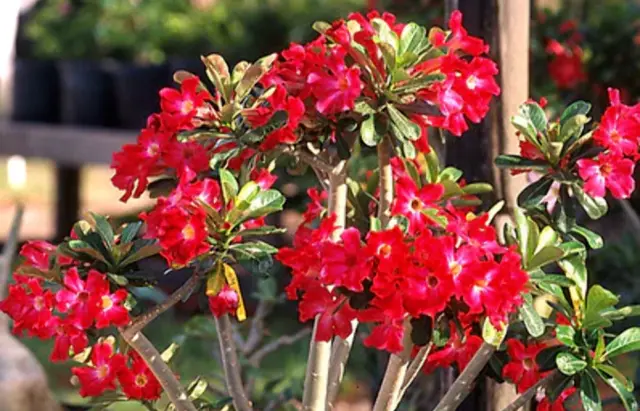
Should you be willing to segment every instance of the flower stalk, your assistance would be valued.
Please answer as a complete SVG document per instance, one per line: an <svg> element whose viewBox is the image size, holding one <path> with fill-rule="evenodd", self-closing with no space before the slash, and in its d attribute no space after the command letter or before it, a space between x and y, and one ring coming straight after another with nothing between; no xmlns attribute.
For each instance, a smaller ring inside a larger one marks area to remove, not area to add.
<svg viewBox="0 0 640 411"><path fill-rule="evenodd" d="M227 313L219 317L214 316L221 353L222 364L224 369L225 381L228 392L232 399L234 408L239 411L251 411L252 407L243 386L241 375L241 367L237 355L236 347L234 342L231 321Z"/></svg>
<svg viewBox="0 0 640 411"><path fill-rule="evenodd" d="M552 384L552 383L560 374L558 370L555 370L544 378L540 380L515 399L515 400L501 411L516 411L527 404L535 396L539 389L545 389Z"/></svg>
<svg viewBox="0 0 640 411"><path fill-rule="evenodd" d="M328 396L329 368L331 360L331 341L316 341L316 336L319 323L319 315L315 320L311 339L305 379L303 398L303 410L324 411L327 405ZM336 216L336 229L333 234L334 239L339 239L340 234L345 225L347 193L345 161L340 161L329 174L329 185L328 214Z"/></svg>
<svg viewBox="0 0 640 411"><path fill-rule="evenodd" d="M128 345L132 347L141 357L155 376L167 395L169 399L174 406L176 411L197 411L191 400L171 369L164 361L156 348L141 331L137 331L131 332L131 330L119 328L119 332Z"/></svg>
<svg viewBox="0 0 640 411"><path fill-rule="evenodd" d="M470 393L473 387L473 383L484 368L496 350L496 347L488 343L484 342L466 367L455 381L446 394L439 402L434 411L454 411Z"/></svg>

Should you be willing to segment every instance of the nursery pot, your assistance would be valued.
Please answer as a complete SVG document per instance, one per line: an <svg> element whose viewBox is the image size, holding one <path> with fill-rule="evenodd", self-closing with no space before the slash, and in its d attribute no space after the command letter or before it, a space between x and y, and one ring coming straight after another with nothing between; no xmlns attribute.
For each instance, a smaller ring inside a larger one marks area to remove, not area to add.
<svg viewBox="0 0 640 411"><path fill-rule="evenodd" d="M169 85L168 76L168 69L166 65L157 65L141 66L123 63L115 66L112 73L113 77L117 110L118 125L123 128L134 129L139 129L145 126L147 117L154 112L159 112L159 94L160 89Z"/></svg>
<svg viewBox="0 0 640 411"><path fill-rule="evenodd" d="M55 123L59 121L59 82L57 68L54 62L50 61L26 59L16 59L14 69L14 80L12 94L12 117L14 121L37 122Z"/></svg>
<svg viewBox="0 0 640 411"><path fill-rule="evenodd" d="M62 123L93 126L111 126L110 118L113 108L109 78L106 72L100 63L92 61L64 61L59 64L61 91L61 119Z"/></svg>

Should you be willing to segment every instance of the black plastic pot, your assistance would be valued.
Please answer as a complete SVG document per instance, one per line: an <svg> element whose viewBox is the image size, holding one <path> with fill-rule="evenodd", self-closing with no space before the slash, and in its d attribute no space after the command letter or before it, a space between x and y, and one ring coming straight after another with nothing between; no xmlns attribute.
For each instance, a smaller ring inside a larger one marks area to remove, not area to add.
<svg viewBox="0 0 640 411"><path fill-rule="evenodd" d="M167 65L140 66L125 64L118 64L112 71L115 93L115 98L117 110L118 126L130 129L139 129L145 126L147 117L151 114L160 110L159 103L159 92L161 88L170 85Z"/></svg>
<svg viewBox="0 0 640 411"><path fill-rule="evenodd" d="M26 59L17 59L15 62L14 81L12 95L12 103L13 107L12 116L13 121L21 121L55 123L59 121L60 113L59 99L60 95L58 74L57 67L54 62Z"/></svg>
<svg viewBox="0 0 640 411"><path fill-rule="evenodd" d="M62 61L59 65L61 92L61 119L63 123L94 126L108 126L112 125L113 100L112 89L109 76L100 63L91 61Z"/></svg>

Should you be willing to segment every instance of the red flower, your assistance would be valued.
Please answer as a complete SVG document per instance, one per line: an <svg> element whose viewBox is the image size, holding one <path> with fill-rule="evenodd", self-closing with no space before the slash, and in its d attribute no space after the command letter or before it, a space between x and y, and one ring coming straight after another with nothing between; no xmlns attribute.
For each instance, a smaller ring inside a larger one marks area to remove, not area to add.
<svg viewBox="0 0 640 411"><path fill-rule="evenodd" d="M127 144L123 146L121 151L113 154L113 158L111 166L115 171L114 175L111 180L114 186L125 191L120 201L127 201L131 196L135 198L140 197L147 187L149 177L161 174L165 167L161 160L161 155L166 149L171 140L175 140L175 130L167 129L165 125L165 118L157 114L149 117L147 121L147 127L141 131L136 144Z"/></svg>
<svg viewBox="0 0 640 411"><path fill-rule="evenodd" d="M265 151L271 150L280 144L292 144L298 141L298 136L294 133L305 112L305 107L303 101L299 98L287 94L287 90L281 86L277 86L274 92L267 100L271 108L265 112L264 119L256 124L260 124L263 122L266 124L273 114L279 111L284 111L287 115L287 120L285 125L273 131L265 137L259 148L260 150ZM248 119L251 124L255 127L255 123Z"/></svg>
<svg viewBox="0 0 640 411"><path fill-rule="evenodd" d="M80 278L76 267L72 267L65 274L63 281L65 287L56 293L57 309L63 312L69 312L73 323L84 329L89 327L95 319L97 328L104 328L113 325L124 326L130 321L127 309L122 305L127 296L127 290L121 289L112 294L109 289L109 283L105 275L93 270L89 271L86 282Z"/></svg>
<svg viewBox="0 0 640 411"><path fill-rule="evenodd" d="M51 317L50 321L47 323L47 327L54 331L55 338L54 342L54 346L50 356L52 362L64 361L68 360L70 356L81 353L89 344L88 338L84 330L72 321L63 320L58 317Z"/></svg>
<svg viewBox="0 0 640 411"><path fill-rule="evenodd" d="M207 100L211 100L211 95L202 87L199 79L196 75L183 80L180 86L180 91L170 88L164 88L159 92L161 99L161 107L164 112L189 120L195 116L199 107L203 106Z"/></svg>
<svg viewBox="0 0 640 411"><path fill-rule="evenodd" d="M371 307L358 313L358 319L363 322L372 322L379 323L372 329L371 333L363 342L366 347L373 347L393 353L397 353L403 351L404 325L404 320L405 312L402 302L402 298L397 292L393 295L384 299L375 298L371 303Z"/></svg>
<svg viewBox="0 0 640 411"><path fill-rule="evenodd" d="M356 292L363 291L362 281L370 276L371 268L371 264L369 258L361 244L360 234L358 229L352 227L345 230L341 233L340 242L336 243L328 242L323 245L321 253L322 259L322 268L320 274L320 278L328 285L341 286Z"/></svg>
<svg viewBox="0 0 640 411"><path fill-rule="evenodd" d="M576 387L571 387L566 389L552 402L546 397L537 405L536 411L565 411L564 402L576 392Z"/></svg>
<svg viewBox="0 0 640 411"><path fill-rule="evenodd" d="M271 188L277 179L277 176L270 173L268 169L263 168L261 169L254 169L251 173L251 180L257 183L261 189L266 190Z"/></svg>
<svg viewBox="0 0 640 411"><path fill-rule="evenodd" d="M489 47L484 43L482 39L471 36L470 37L462 25L462 13L456 9L451 15L448 26L451 31L450 37L445 38L444 33L435 31L430 35L430 39L435 47L440 47L444 46L448 48L450 52L460 50L466 53L476 56L485 53L489 52Z"/></svg>
<svg viewBox="0 0 640 411"><path fill-rule="evenodd" d="M307 194L311 201L308 203L307 208L303 214L304 222L310 222L321 216L322 212L326 209L325 208L322 203L324 201L329 197L326 191L319 191L316 187L307 189Z"/></svg>
<svg viewBox="0 0 640 411"><path fill-rule="evenodd" d="M315 108L319 112L325 115L329 115L350 110L354 108L356 98L360 96L363 84L360 78L360 70L357 66L347 68L344 62L344 57L346 53L343 48L333 48L325 64L321 70L314 71L308 75L307 82L311 87L311 91L316 98Z"/></svg>
<svg viewBox="0 0 640 411"><path fill-rule="evenodd" d="M208 251L209 247L206 241L208 234L206 226L206 214L200 207L196 207L190 204L181 204L180 200L164 199L160 198L152 212L140 214L140 218L147 223L148 227L146 238L157 238L162 248L161 254L172 266L185 266L198 256ZM170 204L173 200L177 204Z"/></svg>
<svg viewBox="0 0 640 411"><path fill-rule="evenodd" d="M115 382L116 376L125 366L125 357L121 354L114 354L113 348L110 344L103 342L93 346L91 356L92 366L78 367L72 367L72 373L78 378L80 385L80 395L84 397L91 396L98 396L107 391L116 389Z"/></svg>
<svg viewBox="0 0 640 411"><path fill-rule="evenodd" d="M306 291L299 305L299 315L300 321L307 321L320 315L315 337L317 341L328 341L335 335L345 339L352 331L352 322L356 317L356 312L351 307L347 299L330 292L325 288L321 286L316 286Z"/></svg>
<svg viewBox="0 0 640 411"><path fill-rule="evenodd" d="M29 241L23 245L20 251L20 256L24 257L25 259L24 265L33 267L45 271L49 270L50 264L50 258L57 248L53 245L45 241Z"/></svg>
<svg viewBox="0 0 640 411"><path fill-rule="evenodd" d="M397 190L397 194L392 206L392 213L405 216L409 221L409 229L411 233L415 233L425 228L431 221L425 211L441 198L444 193L444 187L439 184L427 184L419 189L413 181L409 179L399 179L396 185Z"/></svg>
<svg viewBox="0 0 640 411"><path fill-rule="evenodd" d="M620 94L619 90L609 88L610 107L605 110L598 127L594 132L593 138L597 144L616 153L634 157L638 155L638 138L640 135L640 122L637 117L637 110L633 107L626 106L620 102Z"/></svg>
<svg viewBox="0 0 640 411"><path fill-rule="evenodd" d="M176 142L170 145L163 155L163 159L169 167L175 169L179 177L187 181L191 181L196 177L198 173L205 171L209 169L209 157L205 148L200 144L194 141L187 142Z"/></svg>
<svg viewBox="0 0 640 411"><path fill-rule="evenodd" d="M149 400L155 400L159 398L162 392L162 388L157 379L140 356L135 351L131 351L129 355L131 362L131 367L122 367L118 374L118 379L125 395L130 399Z"/></svg>
<svg viewBox="0 0 640 411"><path fill-rule="evenodd" d="M423 367L423 372L428 374L437 368L445 368L450 366L451 364L456 363L459 371L464 370L471 359L479 349L483 342L482 338L476 335L471 334L471 328L466 328L464 336L460 336L457 327L453 324L450 325L450 335L449 340L445 346L429 355Z"/></svg>
<svg viewBox="0 0 640 411"><path fill-rule="evenodd" d="M50 329L47 325L52 316L54 301L54 295L48 290L43 289L41 279L32 277L26 277L15 275L13 276L17 283L9 286L8 295L0 304L0 309L14 320L13 329L14 334L19 335L26 330L29 336L36 336L42 338L50 338L51 334Z"/></svg>
<svg viewBox="0 0 640 411"><path fill-rule="evenodd" d="M221 290L214 296L209 296L209 307L211 312L215 317L219 317L225 314L235 314L239 304L239 297L235 290L225 284Z"/></svg>
<svg viewBox="0 0 640 411"><path fill-rule="evenodd" d="M507 351L511 361L505 365L502 371L503 377L512 381L516 386L519 393L524 392L545 376L539 369L536 359L537 354L546 347L544 344L534 343L526 346L516 339L509 339L507 342Z"/></svg>
<svg viewBox="0 0 640 411"><path fill-rule="evenodd" d="M588 194L594 197L605 197L605 187L609 189L614 197L620 199L629 198L635 187L635 182L633 178L633 173L635 165L632 160L623 158L618 154L612 153L601 153L594 159L581 159L577 161L578 171L581 178L585 181L584 186L584 191Z"/></svg>
<svg viewBox="0 0 640 411"><path fill-rule="evenodd" d="M582 50L575 45L571 50L565 49L565 52L561 54L557 54L548 65L549 74L558 88L563 89L571 89L581 82L587 80L582 61Z"/></svg>

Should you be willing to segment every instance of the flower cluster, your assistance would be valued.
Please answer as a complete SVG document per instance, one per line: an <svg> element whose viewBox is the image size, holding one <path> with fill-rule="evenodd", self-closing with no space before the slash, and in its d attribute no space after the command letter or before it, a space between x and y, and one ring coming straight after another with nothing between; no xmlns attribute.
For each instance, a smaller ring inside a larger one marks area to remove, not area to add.
<svg viewBox="0 0 640 411"><path fill-rule="evenodd" d="M392 210L396 218L404 218L408 222L405 231L399 226L371 232L363 239L358 229L350 227L337 234L334 215L323 218L316 229L308 223L297 230L293 247L281 249L276 257L292 270L293 279L287 289L289 298L300 299L299 311L301 322L321 316L317 336L318 340L327 340L336 335L343 337L351 332L351 320L356 319L376 325L364 344L393 352L401 351L406 319L427 316L435 320L445 310L455 315L486 316L499 328L508 318L520 302L528 277L521 267L520 255L514 250L498 244L494 228L489 225L488 215L472 215L446 204L442 199L444 190L441 184L426 184L420 187L395 161L397 195ZM313 202L310 208L318 209Z"/></svg>
<svg viewBox="0 0 640 411"><path fill-rule="evenodd" d="M0 302L0 309L13 320L13 332L17 335L25 335L42 339L54 339L54 344L50 357L51 361L62 362L90 350L90 365L72 368L80 384L80 393L84 396L97 396L108 390L116 390L114 380L118 379L125 395L133 399L158 399L160 394L160 385L140 357L132 353L128 360L121 354L114 354L112 345L98 341L90 348L90 337L95 329L104 329L114 326L122 327L130 323L129 312L125 305L128 294L124 288L113 289L105 274L92 269L85 273L81 273L78 266L70 257L57 253L54 245L41 241L25 243L20 253L28 270L37 270L44 275L50 274L51 260L56 261L56 267L65 267L61 281L56 288L48 289L43 278L14 274L15 283L9 286L7 298Z"/></svg>
<svg viewBox="0 0 640 411"><path fill-rule="evenodd" d="M638 151L638 145L640 141L640 104L630 106L623 104L620 100L619 90L609 89L610 105L603 114L600 124L594 133L593 138L596 145L605 149L593 159L589 158L581 159L577 161L579 176L585 181L584 188L587 193L595 197L604 197L607 188L615 198L628 198L635 189L635 182L633 176L635 164L640 158Z"/></svg>

